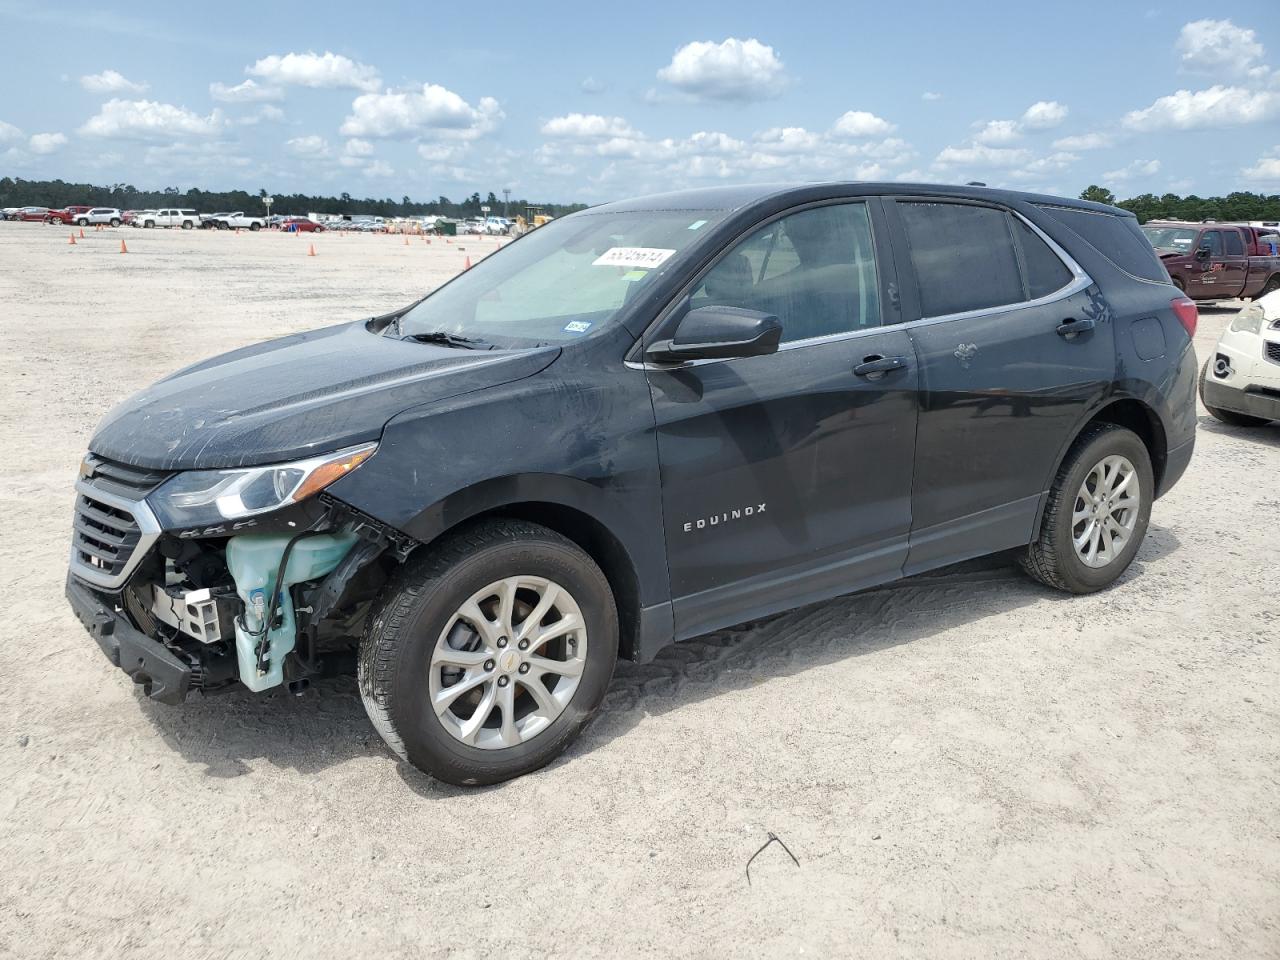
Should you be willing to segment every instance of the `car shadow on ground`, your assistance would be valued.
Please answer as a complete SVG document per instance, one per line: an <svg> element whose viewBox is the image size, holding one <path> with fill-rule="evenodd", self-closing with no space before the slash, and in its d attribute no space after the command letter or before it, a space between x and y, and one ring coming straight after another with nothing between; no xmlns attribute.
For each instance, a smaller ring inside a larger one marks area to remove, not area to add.
<svg viewBox="0 0 1280 960"><path fill-rule="evenodd" d="M647 716L662 715L708 698L852 657L864 656L933 635L942 629L983 620L1035 602L1066 602L1071 598L1032 581L1014 566L1009 555L998 555L961 564L731 628L664 648L650 664L619 663L602 709L582 739L552 765L553 769L627 733ZM378 756L395 761L366 717L353 676L321 679L302 698L279 692L257 696L243 690L192 699L181 707L166 707L139 696L139 708L169 746L212 778L231 778L254 772L250 761L261 759L275 766L309 774L361 757ZM1172 531L1152 525L1140 554L1122 579L1141 577L1146 563L1161 559L1180 545ZM476 790L442 784L404 763L396 763L405 786L432 800Z"/></svg>
<svg viewBox="0 0 1280 960"><path fill-rule="evenodd" d="M1274 421L1266 425L1244 427L1225 424L1208 415L1198 415L1198 428L1212 434L1269 446L1280 448L1280 421Z"/></svg>

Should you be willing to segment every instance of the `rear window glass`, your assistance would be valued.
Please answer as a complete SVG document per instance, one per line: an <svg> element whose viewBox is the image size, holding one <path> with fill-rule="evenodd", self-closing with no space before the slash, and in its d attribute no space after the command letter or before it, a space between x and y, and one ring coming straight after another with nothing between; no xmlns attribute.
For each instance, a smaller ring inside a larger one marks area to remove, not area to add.
<svg viewBox="0 0 1280 960"><path fill-rule="evenodd" d="M1022 251L1026 277L1028 298L1037 299L1048 295L1067 285L1072 279L1071 272L1062 261L1034 230L1016 216L1013 221Z"/></svg>
<svg viewBox="0 0 1280 960"><path fill-rule="evenodd" d="M1167 272L1134 218L1117 216L1088 210L1044 205L1041 209L1074 231L1122 271L1138 278L1161 282L1170 282Z"/></svg>
<svg viewBox="0 0 1280 960"><path fill-rule="evenodd" d="M919 284L923 317L935 317L1016 303L1025 299L1016 255L1006 215L1003 211L985 207L953 203L898 202Z"/></svg>

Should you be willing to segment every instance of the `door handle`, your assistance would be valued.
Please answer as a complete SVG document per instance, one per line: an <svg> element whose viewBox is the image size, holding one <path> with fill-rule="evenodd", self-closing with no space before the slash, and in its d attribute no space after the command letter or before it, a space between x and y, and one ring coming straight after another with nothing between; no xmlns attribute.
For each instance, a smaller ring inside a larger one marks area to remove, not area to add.
<svg viewBox="0 0 1280 960"><path fill-rule="evenodd" d="M878 355L873 355L864 358L864 362L855 366L853 372L857 376L875 380L881 379L888 372L907 367L907 357L885 357Z"/></svg>
<svg viewBox="0 0 1280 960"><path fill-rule="evenodd" d="M1063 322L1056 327L1057 334L1065 338L1072 338L1078 334L1093 330L1095 327L1095 321L1089 317L1082 319L1077 319L1067 320Z"/></svg>

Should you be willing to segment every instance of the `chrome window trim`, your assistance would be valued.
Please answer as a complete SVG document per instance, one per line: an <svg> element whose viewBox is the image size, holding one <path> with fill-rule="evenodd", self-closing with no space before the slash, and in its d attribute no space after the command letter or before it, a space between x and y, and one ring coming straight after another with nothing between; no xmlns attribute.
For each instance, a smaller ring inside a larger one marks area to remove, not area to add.
<svg viewBox="0 0 1280 960"><path fill-rule="evenodd" d="M86 479L81 479L74 485L78 494L131 514L138 525L140 533L138 542L133 552L117 575L107 575L102 571L80 561L75 543L76 534L73 528L70 555L70 568L77 578L104 588L117 589L124 585L160 535L161 527L154 514L144 500L137 501L102 491Z"/></svg>
<svg viewBox="0 0 1280 960"><path fill-rule="evenodd" d="M1050 304L1069 298L1093 285L1092 279L1076 261L1063 248L1036 225L1017 211L1007 209L1007 212L1016 217L1036 234L1071 272L1073 278L1061 288L1038 298L956 313L919 318L900 325L909 328L998 315L1016 310Z"/></svg>

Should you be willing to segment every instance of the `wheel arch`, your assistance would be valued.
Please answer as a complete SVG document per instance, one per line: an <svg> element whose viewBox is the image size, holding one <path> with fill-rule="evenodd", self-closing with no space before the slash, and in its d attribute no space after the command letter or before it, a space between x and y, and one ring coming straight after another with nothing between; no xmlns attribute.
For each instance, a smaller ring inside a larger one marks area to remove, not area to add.
<svg viewBox="0 0 1280 960"><path fill-rule="evenodd" d="M1147 449L1151 459L1155 490L1160 491L1168 460L1167 432L1156 410L1144 401L1132 396L1114 397L1095 410L1079 424L1054 460L1052 470L1041 489L1048 490L1067 456L1083 432L1097 423L1109 423L1124 427L1137 435ZM1037 513L1035 529L1039 529L1040 521L1048 499L1046 494Z"/></svg>
<svg viewBox="0 0 1280 960"><path fill-rule="evenodd" d="M619 616L619 658L634 660L643 655L641 574L632 552L601 512L589 509L590 496L584 497L580 486L595 490L581 481L540 475L536 477L510 477L487 481L454 494L427 510L411 531L421 544L418 550L429 550L441 539L471 525L495 518L518 519L542 525L566 537L586 552L602 570L613 593Z"/></svg>

